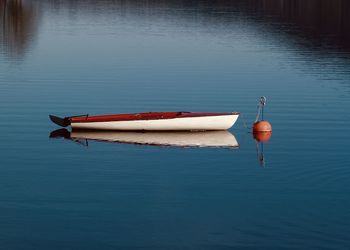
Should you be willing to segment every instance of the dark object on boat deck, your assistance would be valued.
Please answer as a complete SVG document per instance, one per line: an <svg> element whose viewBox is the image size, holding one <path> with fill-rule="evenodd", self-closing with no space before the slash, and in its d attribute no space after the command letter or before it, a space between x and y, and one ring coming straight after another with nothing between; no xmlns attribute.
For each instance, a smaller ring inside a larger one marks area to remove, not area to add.
<svg viewBox="0 0 350 250"><path fill-rule="evenodd" d="M66 127L70 125L71 123L69 118L65 117L66 118L61 118L53 115L49 115L50 120L54 123L62 127Z"/></svg>

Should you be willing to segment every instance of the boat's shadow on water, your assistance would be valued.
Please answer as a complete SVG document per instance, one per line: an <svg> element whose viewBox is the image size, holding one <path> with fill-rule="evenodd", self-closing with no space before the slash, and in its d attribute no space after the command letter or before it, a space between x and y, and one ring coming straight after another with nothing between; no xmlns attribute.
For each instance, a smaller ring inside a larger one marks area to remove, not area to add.
<svg viewBox="0 0 350 250"><path fill-rule="evenodd" d="M197 131L193 132L189 131L179 132L180 131L168 132L153 132L109 131L87 130L74 130L70 131L66 129L58 129L50 133L50 138L62 138L80 143L81 144L87 146L89 141L111 142L112 143L131 144L153 146L159 146L191 148L194 147L203 148L201 147L210 148L232 148L234 149L239 148L239 144L233 134L228 131Z"/></svg>

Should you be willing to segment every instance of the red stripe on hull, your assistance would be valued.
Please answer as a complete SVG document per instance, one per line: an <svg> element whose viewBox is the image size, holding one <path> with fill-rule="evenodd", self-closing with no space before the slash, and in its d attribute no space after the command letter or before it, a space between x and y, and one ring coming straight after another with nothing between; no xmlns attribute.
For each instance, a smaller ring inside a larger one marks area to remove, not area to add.
<svg viewBox="0 0 350 250"><path fill-rule="evenodd" d="M230 115L235 114L240 114L236 112L235 113L229 112L216 113L194 112L149 112L147 113L122 114L107 115L95 116L89 116L69 117L71 123L75 123L98 122L121 121L147 120L172 119L177 118L195 117L212 116Z"/></svg>

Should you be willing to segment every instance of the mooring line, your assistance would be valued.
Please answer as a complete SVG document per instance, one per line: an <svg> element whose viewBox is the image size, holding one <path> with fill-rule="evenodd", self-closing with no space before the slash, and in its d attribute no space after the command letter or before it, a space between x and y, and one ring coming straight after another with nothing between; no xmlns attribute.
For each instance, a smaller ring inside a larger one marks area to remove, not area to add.
<svg viewBox="0 0 350 250"><path fill-rule="evenodd" d="M246 122L244 118L242 113L240 114L242 122L244 126L244 127L248 130L250 131L247 133L251 133L251 131L252 127L248 127Z"/></svg>

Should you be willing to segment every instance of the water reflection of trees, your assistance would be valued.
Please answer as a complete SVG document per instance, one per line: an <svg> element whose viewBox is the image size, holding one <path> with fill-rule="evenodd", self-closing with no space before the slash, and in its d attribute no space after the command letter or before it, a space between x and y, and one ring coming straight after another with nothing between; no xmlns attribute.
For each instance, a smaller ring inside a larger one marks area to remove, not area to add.
<svg viewBox="0 0 350 250"><path fill-rule="evenodd" d="M35 33L37 27L36 21L36 17L30 2L21 0L0 0L0 51L2 50L4 54L5 54L11 57L19 57L23 56L32 38Z"/></svg>
<svg viewBox="0 0 350 250"><path fill-rule="evenodd" d="M59 1L51 0L43 1L52 7L56 10L61 9L68 9L75 12L87 12L93 14L99 14L108 15L112 14L139 15L168 15L167 18L172 19L190 18L190 16L205 17L200 21L208 25L214 24L223 20L226 24L237 21L231 16L238 15L245 16L257 21L271 24L272 26L276 26L279 31L287 32L297 38L305 39L306 42L323 47L328 46L346 51L350 51L350 0L211 0L116 0L96 1L74 0L63 0ZM159 11L151 11L156 8ZM289 28L293 26L295 30Z"/></svg>
<svg viewBox="0 0 350 250"><path fill-rule="evenodd" d="M207 26L214 25L219 22L224 22L228 24L237 20L233 17L238 15L247 17L257 21L270 24L282 32L286 32L296 39L302 38L306 44L316 45L320 48L331 47L343 51L350 52L350 0L237 0L117 0L92 1L80 0L44 0L36 1L14 0L0 0L0 49L11 55L20 56L24 54L37 29L37 16L32 6L41 6L46 11L55 10L53 11L66 10L71 14L82 12L93 15L136 15L140 17L144 15L153 16L166 15L165 18L171 20L187 19L192 16L201 17L200 22Z"/></svg>
<svg viewBox="0 0 350 250"><path fill-rule="evenodd" d="M294 30L290 30L289 33L299 36L311 42L321 46L336 47L339 49L344 49L350 52L350 1L346 0L286 0L282 1L270 0L262 0L258 1L250 0L248 2L250 9L256 9L266 21L279 22L276 24L286 24L293 25L298 29Z"/></svg>

